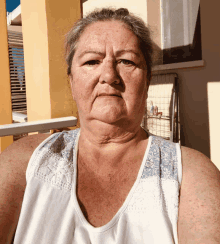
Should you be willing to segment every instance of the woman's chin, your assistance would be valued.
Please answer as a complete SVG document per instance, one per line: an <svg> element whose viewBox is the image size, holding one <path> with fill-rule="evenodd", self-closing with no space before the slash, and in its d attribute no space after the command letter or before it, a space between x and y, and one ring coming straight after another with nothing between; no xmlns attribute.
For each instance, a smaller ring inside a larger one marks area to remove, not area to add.
<svg viewBox="0 0 220 244"><path fill-rule="evenodd" d="M118 111L110 110L112 111L98 111L93 115L93 119L104 123L111 124L115 124L119 123L124 116L122 115L124 114Z"/></svg>

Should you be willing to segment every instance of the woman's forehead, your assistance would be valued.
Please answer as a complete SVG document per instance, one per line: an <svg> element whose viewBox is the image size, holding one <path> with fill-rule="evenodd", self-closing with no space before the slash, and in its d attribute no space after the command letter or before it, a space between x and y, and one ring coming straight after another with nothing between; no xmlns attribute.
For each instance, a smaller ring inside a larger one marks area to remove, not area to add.
<svg viewBox="0 0 220 244"><path fill-rule="evenodd" d="M100 21L89 25L82 34L77 44L77 46L76 51L83 52L87 49L97 48L99 49L104 48L108 46L112 46L117 49L128 49L132 48L138 52L140 52L139 45L139 41L135 34L130 30L128 28L125 24L120 21Z"/></svg>
<svg viewBox="0 0 220 244"><path fill-rule="evenodd" d="M103 31L103 29L107 32L116 31L116 32L122 29L127 29L128 31L128 26L123 22L119 20L108 20L104 21L97 21L93 23L90 24L85 28L84 33L87 32L99 33L99 31Z"/></svg>

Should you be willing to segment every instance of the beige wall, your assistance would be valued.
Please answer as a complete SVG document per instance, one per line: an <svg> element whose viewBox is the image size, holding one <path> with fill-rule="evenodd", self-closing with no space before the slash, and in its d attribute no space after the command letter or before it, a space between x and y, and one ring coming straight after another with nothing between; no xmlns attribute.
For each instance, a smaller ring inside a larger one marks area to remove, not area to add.
<svg viewBox="0 0 220 244"><path fill-rule="evenodd" d="M208 105L209 119L210 147L210 152L212 161L217 165L220 170L220 162L219 149L220 149L219 145L220 131L219 126L220 128L220 115L218 111L220 111L219 106L220 108L220 103L219 99L220 93L220 81L215 82L213 80L212 82L208 82L207 86L208 90Z"/></svg>
<svg viewBox="0 0 220 244"><path fill-rule="evenodd" d="M162 54L161 50L162 46L161 32L162 34L161 27L161 12L160 14L161 9L161 5L160 0L147 0L147 9L146 7L147 14L146 12L147 18L147 23L150 28L151 32L151 35L154 41L154 63L155 65L159 65L163 62L162 58Z"/></svg>
<svg viewBox="0 0 220 244"><path fill-rule="evenodd" d="M24 49L25 70L26 80L27 99L28 121L33 121L42 119L46 119L77 115L77 110L75 102L73 101L67 75L66 74L66 68L64 56L64 37L68 30L69 31L73 24L81 15L80 0L66 0L64 5L63 1L44 0L21 0L22 22Z"/></svg>
<svg viewBox="0 0 220 244"><path fill-rule="evenodd" d="M160 0L156 0L152 1L153 0L147 0L147 9L145 10L149 10L147 14L147 22L150 27L152 31L153 38L155 43L161 48L161 25L160 10L161 6L160 5Z"/></svg>
<svg viewBox="0 0 220 244"><path fill-rule="evenodd" d="M7 30L6 9L5 1L3 0L4 1L0 1L0 125L13 123L12 122L12 113L11 96L10 79L9 60L8 51ZM11 136L7 137L0 137L0 153L8 146L13 142L13 138L14 137Z"/></svg>
<svg viewBox="0 0 220 244"><path fill-rule="evenodd" d="M89 12L95 9L96 8L110 7L114 7L118 8L123 7L128 8L128 10L134 13L140 17L145 21L147 22L147 1L145 0L136 0L138 1L130 0L89 0L83 3L83 16L84 16Z"/></svg>

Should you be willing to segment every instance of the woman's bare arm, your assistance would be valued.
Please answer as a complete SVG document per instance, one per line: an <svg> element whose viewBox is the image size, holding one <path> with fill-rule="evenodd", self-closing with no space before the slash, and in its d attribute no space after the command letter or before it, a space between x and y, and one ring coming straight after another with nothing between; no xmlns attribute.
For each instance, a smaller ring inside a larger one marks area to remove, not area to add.
<svg viewBox="0 0 220 244"><path fill-rule="evenodd" d="M15 142L3 151L0 155L0 244L11 243L17 225L22 203L26 182L25 174L29 160L33 152L38 145L50 135L44 134L37 134L39 135L34 135L23 138Z"/></svg>
<svg viewBox="0 0 220 244"><path fill-rule="evenodd" d="M183 177L180 194L179 218L178 221L178 236L180 244L220 244L220 172L210 160L206 156L199 152L192 149L182 147Z"/></svg>

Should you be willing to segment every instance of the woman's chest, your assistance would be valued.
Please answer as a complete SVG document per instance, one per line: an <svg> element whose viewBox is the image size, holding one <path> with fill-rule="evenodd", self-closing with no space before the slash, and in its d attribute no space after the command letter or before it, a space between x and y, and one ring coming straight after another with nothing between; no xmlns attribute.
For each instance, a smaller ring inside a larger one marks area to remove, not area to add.
<svg viewBox="0 0 220 244"><path fill-rule="evenodd" d="M108 223L115 215L123 205L133 186L137 178L138 172L139 167L138 166L133 169L125 169L119 172L110 173L105 177L99 176L89 170L84 169L78 170L77 187L77 197L81 210L83 213L85 218L95 227L102 226Z"/></svg>

